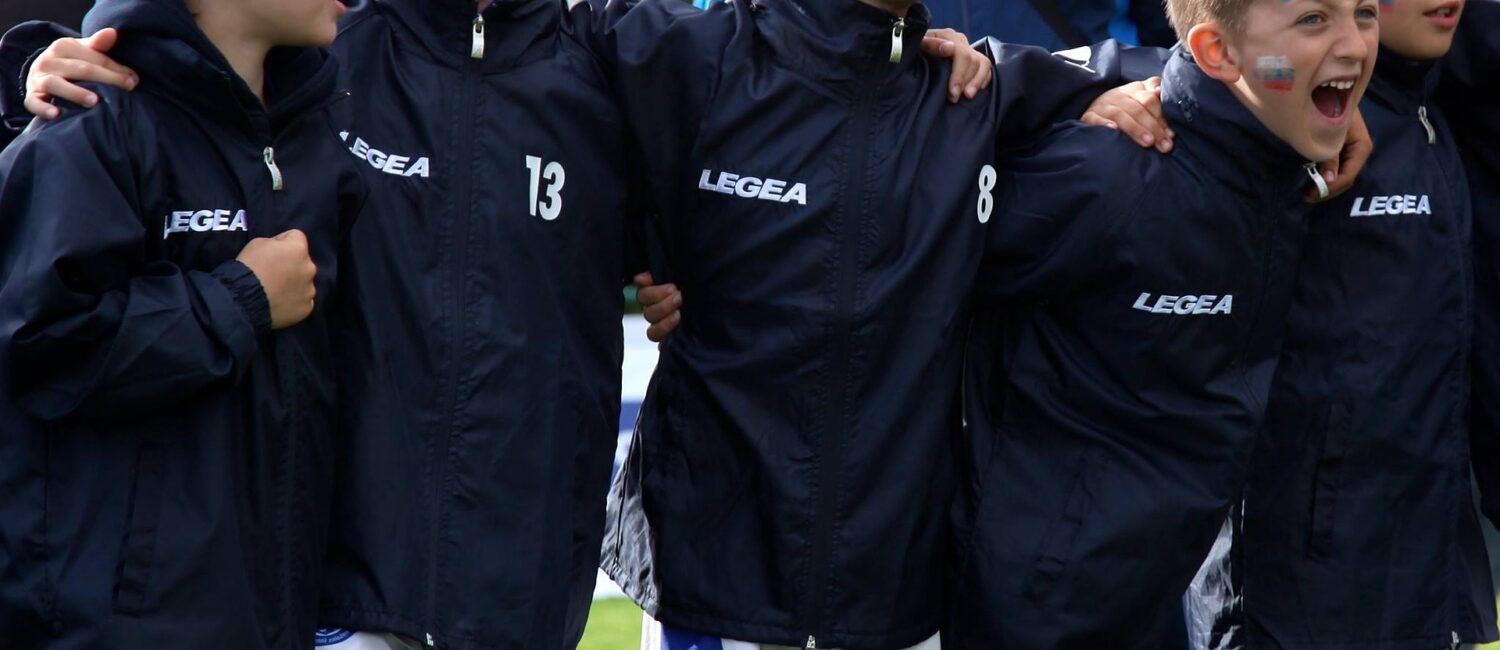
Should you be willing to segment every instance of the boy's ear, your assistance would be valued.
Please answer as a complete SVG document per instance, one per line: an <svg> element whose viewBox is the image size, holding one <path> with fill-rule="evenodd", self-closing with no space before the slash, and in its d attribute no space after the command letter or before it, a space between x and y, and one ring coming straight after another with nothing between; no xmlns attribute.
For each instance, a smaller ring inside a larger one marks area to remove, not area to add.
<svg viewBox="0 0 1500 650"><path fill-rule="evenodd" d="M1211 21L1194 26L1189 32L1186 43L1199 67L1209 76L1228 84L1237 83L1243 74L1234 55L1231 51L1223 28L1216 22Z"/></svg>

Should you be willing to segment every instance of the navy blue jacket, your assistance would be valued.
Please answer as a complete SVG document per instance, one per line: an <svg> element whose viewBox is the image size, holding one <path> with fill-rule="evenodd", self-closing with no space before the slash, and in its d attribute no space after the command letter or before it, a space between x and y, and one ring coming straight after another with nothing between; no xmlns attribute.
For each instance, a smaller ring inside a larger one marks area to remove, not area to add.
<svg viewBox="0 0 1500 650"><path fill-rule="evenodd" d="M1483 513L1500 527L1500 364L1495 361L1500 358L1500 112L1494 109L1500 99L1500 47L1500 0L1471 0L1466 5L1453 47L1444 63L1444 69L1436 100L1447 116L1467 168L1473 207L1476 299L1471 436L1474 471L1480 485Z"/></svg>
<svg viewBox="0 0 1500 650"><path fill-rule="evenodd" d="M652 263L688 295L681 325L665 345L641 414L633 451L613 491L602 566L647 610L667 625L728 638L801 647L894 648L915 644L937 632L943 612L944 564L965 308L993 205L995 144L1031 137L1061 115L1077 116L1106 85L1097 76L1035 48L1000 47L994 88L972 102L948 105L943 95L950 67L918 55L928 15L918 4L904 21L856 0L764 0L718 5L704 13L672 0L649 0L629 11L614 3L611 29L599 39L633 134L649 145L640 163L650 181L660 257ZM898 24L903 56L890 62Z"/></svg>
<svg viewBox="0 0 1500 650"><path fill-rule="evenodd" d="M1222 83L1205 76L1185 51L1178 50L1163 71L1164 114L1179 135L1169 157L1141 149L1113 130L1075 125L1058 129L999 180L1006 193L997 208L978 290L987 296L970 331L965 392L968 467L955 509L959 543L945 648L1132 648L1146 640L1161 613L1174 605L1215 538L1244 475L1277 359L1306 213L1300 194L1310 181L1303 158L1259 123Z"/></svg>
<svg viewBox="0 0 1500 650"><path fill-rule="evenodd" d="M351 235L339 310L340 459L322 611L324 625L401 634L444 649L555 650L574 647L582 633L597 572L605 499L618 429L622 332L621 276L626 187L625 129L601 71L567 27L562 3L552 0L497 0L483 12L482 52L475 49L476 9L471 0L376 0L349 14L333 50L345 60L344 79L356 98L339 136L346 151L369 175L371 207Z"/></svg>
<svg viewBox="0 0 1500 650"><path fill-rule="evenodd" d="M1379 148L1353 188L1339 199L1320 205L1311 216L1281 361L1271 392L1267 421L1234 526L1225 530L1234 548L1212 559L1230 579L1203 585L1204 597L1220 603L1212 647L1413 650L1496 640L1495 597L1483 536L1472 498L1468 420L1473 298L1469 189L1451 129L1431 99L1440 72L1434 62L1413 62L1384 49L1360 109Z"/></svg>
<svg viewBox="0 0 1500 650"><path fill-rule="evenodd" d="M68 106L63 117L22 136L0 156L0 487L0 635L7 648L302 648L311 646L333 466L333 366L327 317L337 271L337 246L363 195L358 174L333 135L331 111L347 98L336 91L336 65L322 51L278 50L267 63L268 111L197 28L182 3L171 0L106 0L90 15L88 30L114 25L127 34L112 54L141 73L143 84L134 94L99 87L102 104L87 111ZM267 299L257 279L235 256L252 238L273 236L293 227L306 232L317 268L318 305L306 322L272 333Z"/></svg>

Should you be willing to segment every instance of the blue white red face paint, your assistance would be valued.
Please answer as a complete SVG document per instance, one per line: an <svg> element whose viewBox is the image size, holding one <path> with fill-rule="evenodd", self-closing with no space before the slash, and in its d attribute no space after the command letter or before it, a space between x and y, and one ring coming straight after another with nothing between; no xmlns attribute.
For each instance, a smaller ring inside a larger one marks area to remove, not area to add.
<svg viewBox="0 0 1500 650"><path fill-rule="evenodd" d="M1282 56L1266 56L1258 58L1256 70L1256 74L1265 88L1276 91L1292 91L1295 81L1295 71L1286 57Z"/></svg>

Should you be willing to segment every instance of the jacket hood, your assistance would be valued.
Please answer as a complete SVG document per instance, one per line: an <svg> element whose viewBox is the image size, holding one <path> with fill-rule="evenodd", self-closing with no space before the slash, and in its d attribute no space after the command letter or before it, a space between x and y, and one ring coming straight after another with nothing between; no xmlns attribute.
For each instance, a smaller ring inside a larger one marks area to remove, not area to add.
<svg viewBox="0 0 1500 650"><path fill-rule="evenodd" d="M265 91L269 112L198 25L182 0L100 0L84 19L83 32L88 35L110 26L120 31L120 42L111 56L140 73L143 87L157 86L168 98L195 111L248 130L256 139L267 140L282 124L332 96L337 75L337 64L324 50L313 48L274 48L266 59Z"/></svg>

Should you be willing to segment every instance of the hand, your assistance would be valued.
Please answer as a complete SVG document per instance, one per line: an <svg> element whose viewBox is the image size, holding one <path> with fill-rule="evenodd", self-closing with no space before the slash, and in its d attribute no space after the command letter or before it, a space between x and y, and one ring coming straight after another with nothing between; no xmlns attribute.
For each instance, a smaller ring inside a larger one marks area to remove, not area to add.
<svg viewBox="0 0 1500 650"><path fill-rule="evenodd" d="M644 316L650 324L647 331L648 340L660 343L681 323L682 295L675 285L671 284L656 286L651 273L647 272L634 276L634 282L638 288L637 299L643 307Z"/></svg>
<svg viewBox="0 0 1500 650"><path fill-rule="evenodd" d="M952 58L953 64L949 81L948 98L951 104L963 98L974 99L981 90L989 87L993 77L994 63L990 58L972 47L965 35L951 29L937 29L926 32L921 47L925 54L938 58Z"/></svg>
<svg viewBox="0 0 1500 650"><path fill-rule="evenodd" d="M293 229L270 238L257 238L250 241L236 258L251 269L262 285L269 302L273 329L281 329L298 324L309 316L314 308L316 294L315 283L317 268L310 256L307 238L302 231Z"/></svg>
<svg viewBox="0 0 1500 650"><path fill-rule="evenodd" d="M139 78L132 70L115 62L103 54L115 46L119 34L114 28L106 28L87 38L79 39L65 38L55 41L33 62L28 75L24 106L31 113L45 120L56 119L62 111L51 103L53 98L62 99L84 107L93 107L99 101L96 94L78 85L77 82L94 82L132 90L139 84Z"/></svg>
<svg viewBox="0 0 1500 650"><path fill-rule="evenodd" d="M1374 144L1361 113L1356 107L1351 119L1351 123L1344 146L1337 159L1321 163L1319 169L1329 187L1328 197L1320 198L1316 187L1309 189L1305 198L1308 203L1316 203L1337 197L1352 188L1359 174L1373 153Z"/></svg>
<svg viewBox="0 0 1500 650"><path fill-rule="evenodd" d="M1160 97L1161 77L1153 77L1143 82L1137 81L1111 90L1098 97L1089 107L1081 118L1084 123L1119 130L1144 147L1155 147L1160 153L1169 153L1173 148L1174 132L1169 128L1163 115Z"/></svg>

